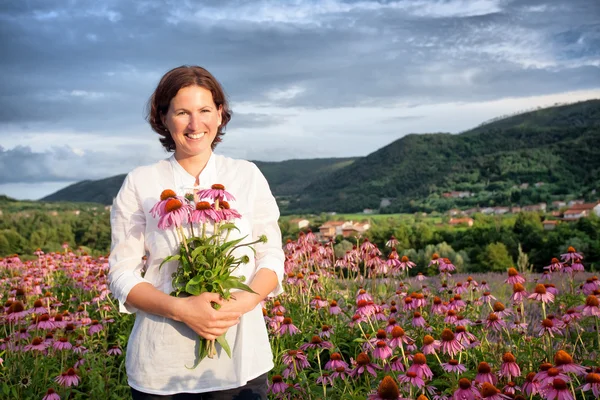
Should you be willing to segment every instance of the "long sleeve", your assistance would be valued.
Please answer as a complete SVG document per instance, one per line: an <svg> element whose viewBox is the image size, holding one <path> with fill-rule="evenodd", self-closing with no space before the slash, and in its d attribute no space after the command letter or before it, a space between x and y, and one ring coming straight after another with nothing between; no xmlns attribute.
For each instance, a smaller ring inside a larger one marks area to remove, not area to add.
<svg viewBox="0 0 600 400"><path fill-rule="evenodd" d="M109 279L111 291L119 302L120 311L126 313L133 313L138 310L125 304L129 292L137 284L143 282L149 282L141 276L141 272L143 264L142 258L145 254L145 246L144 237L146 221L143 209L134 184L135 171L128 174L113 204L111 212L111 232L112 236L111 251L109 259Z"/></svg>
<svg viewBox="0 0 600 400"><path fill-rule="evenodd" d="M278 280L278 285L276 289L270 293L269 297L273 297L283 293L283 288L282 284L284 273L284 264L285 258L282 247L282 241L281 232L278 223L278 219L280 215L276 200L272 194L267 181L256 165L252 164L254 171L253 182L255 190L255 198L253 208L252 230L253 240L257 240L261 235L266 235L267 239L267 243L259 243L255 245L257 270L264 268L272 270L276 273Z"/></svg>

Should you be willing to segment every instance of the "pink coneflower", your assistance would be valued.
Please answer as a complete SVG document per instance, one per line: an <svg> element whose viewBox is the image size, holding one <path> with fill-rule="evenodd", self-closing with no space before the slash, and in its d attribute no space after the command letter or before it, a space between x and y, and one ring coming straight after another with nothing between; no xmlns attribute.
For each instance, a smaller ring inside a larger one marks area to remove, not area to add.
<svg viewBox="0 0 600 400"><path fill-rule="evenodd" d="M287 311L283 305L281 305L280 301L276 300L273 303L273 308L272 306L271 310L273 313L280 312L283 314L284 313Z"/></svg>
<svg viewBox="0 0 600 400"><path fill-rule="evenodd" d="M288 350L284 355L283 353L282 359L283 363L288 366L293 366L294 362L298 368L308 368L310 365L306 356L302 350Z"/></svg>
<svg viewBox="0 0 600 400"><path fill-rule="evenodd" d="M600 283L599 285L600 280L598 280L598 277L594 276L593 277L587 278L585 282L582 286L581 289L584 295L588 295L593 294L593 293L596 289L600 288Z"/></svg>
<svg viewBox="0 0 600 400"><path fill-rule="evenodd" d="M68 350L72 349L72 345L66 337L61 337L53 343L52 347L57 350Z"/></svg>
<svg viewBox="0 0 600 400"><path fill-rule="evenodd" d="M341 313L342 311L340 307L338 306L337 301L333 300L332 300L329 305L329 314L332 315L337 315Z"/></svg>
<svg viewBox="0 0 600 400"><path fill-rule="evenodd" d="M347 367L342 366L338 366L340 367L335 368L334 372L331 374L331 378L334 380L339 378L343 380L345 380L347 377Z"/></svg>
<svg viewBox="0 0 600 400"><path fill-rule="evenodd" d="M363 322L365 322L367 321L366 317L363 316L358 314L354 314L356 315L353 315L349 323L348 322L349 327L353 327Z"/></svg>
<svg viewBox="0 0 600 400"><path fill-rule="evenodd" d="M479 300L483 303L490 303L493 301L497 300L489 291L485 291L482 295Z"/></svg>
<svg viewBox="0 0 600 400"><path fill-rule="evenodd" d="M467 292L468 289L464 286L463 286L462 282L457 282L455 285L454 292L455 294L460 295L463 293Z"/></svg>
<svg viewBox="0 0 600 400"><path fill-rule="evenodd" d="M486 382L492 385L495 385L498 379L492 374L490 365L486 362L479 362L478 368L478 372L474 380L476 382L480 384L486 383Z"/></svg>
<svg viewBox="0 0 600 400"><path fill-rule="evenodd" d="M506 308L502 302L498 301L496 301L493 305L493 311L498 317L503 318L508 317L506 316L512 315L512 310Z"/></svg>
<svg viewBox="0 0 600 400"><path fill-rule="evenodd" d="M540 391L544 398L548 400L575 400L570 391L568 383L561 379L557 378L553 380L552 384L544 387L542 387Z"/></svg>
<svg viewBox="0 0 600 400"><path fill-rule="evenodd" d="M600 374L596 373L588 373L585 379L586 383L579 388L580 390L585 391L589 391L591 390L595 398L600 398Z"/></svg>
<svg viewBox="0 0 600 400"><path fill-rule="evenodd" d="M393 349L397 348L398 347L403 346L403 342L404 343L408 344L409 341L413 341L412 339L407 336L406 336L405 332L403 328L399 326L394 326L392 329L391 334L392 338L390 341L389 346Z"/></svg>
<svg viewBox="0 0 600 400"><path fill-rule="evenodd" d="M465 348L475 347L480 344L476 337L471 333L466 330L465 326L459 325L455 329L455 334L456 340L460 342Z"/></svg>
<svg viewBox="0 0 600 400"><path fill-rule="evenodd" d="M386 366L386 371L390 371L403 372L405 371L405 366L404 366L402 358L401 358L397 356L393 356L389 361L387 365Z"/></svg>
<svg viewBox="0 0 600 400"><path fill-rule="evenodd" d="M206 189L198 190L196 193L199 199L204 199L206 198L212 201L220 200L219 201L225 200L230 201L235 201L235 197L233 195L226 191L224 186L220 184L213 184L210 189Z"/></svg>
<svg viewBox="0 0 600 400"><path fill-rule="evenodd" d="M510 397L503 394L501 394L500 390L496 388L493 384L488 382L484 382L481 387L480 393L482 400L495 400L510 399Z"/></svg>
<svg viewBox="0 0 600 400"><path fill-rule="evenodd" d="M379 340L375 343L375 347L372 352L374 358L376 359L380 359L384 360L392 356L392 350L384 340Z"/></svg>
<svg viewBox="0 0 600 400"><path fill-rule="evenodd" d="M339 367L343 367L347 369L348 365L345 361L344 362L340 353L335 352L331 354L330 359L327 363L326 363L324 368L328 370L333 370Z"/></svg>
<svg viewBox="0 0 600 400"><path fill-rule="evenodd" d="M435 266L439 266L442 261L437 253L433 253L432 256L432 257L428 265L428 267Z"/></svg>
<svg viewBox="0 0 600 400"><path fill-rule="evenodd" d="M499 375L505 377L509 380L511 380L511 377L518 377L522 374L520 368L516 362L516 359L512 353L506 351L502 358L503 362L499 371Z"/></svg>
<svg viewBox="0 0 600 400"><path fill-rule="evenodd" d="M554 379L560 379L568 383L572 380L565 374L557 368L552 367L547 370L539 374L537 378L539 382L541 388L551 385Z"/></svg>
<svg viewBox="0 0 600 400"><path fill-rule="evenodd" d="M48 314L48 311L46 307L44 307L44 303L39 299L37 299L34 303L32 308L28 310L29 313L40 314Z"/></svg>
<svg viewBox="0 0 600 400"><path fill-rule="evenodd" d="M561 329L555 326L552 320L548 318L547 318L542 321L541 326L538 332L538 336L548 335L553 338L555 333L561 335L562 333Z"/></svg>
<svg viewBox="0 0 600 400"><path fill-rule="evenodd" d="M230 204L227 201L223 200L219 203L219 209L215 211L218 213L220 217L219 219L222 221L230 221L234 219L238 219L241 218L241 214L236 210L231 208Z"/></svg>
<svg viewBox="0 0 600 400"><path fill-rule="evenodd" d="M373 376L377 376L377 370L383 369L378 365L371 362L370 357L366 353L362 352L357 357L356 361L353 360L354 367L350 373L350 376L354 378L357 376L360 376L366 372L367 372Z"/></svg>
<svg viewBox="0 0 600 400"><path fill-rule="evenodd" d="M323 341L320 337L315 335L316 336L313 336L310 342L304 344L299 348L304 351L308 349L313 349L318 348L325 349L330 349L334 346L329 342L327 341Z"/></svg>
<svg viewBox="0 0 600 400"><path fill-rule="evenodd" d="M542 302L543 303L554 302L554 295L551 293L547 292L546 287L542 284L537 284L535 288L534 293L528 296L529 299L531 299Z"/></svg>
<svg viewBox="0 0 600 400"><path fill-rule="evenodd" d="M446 313L447 309L446 305L445 307L440 297L435 296L433 300L433 304L431 310L432 314L442 315Z"/></svg>
<svg viewBox="0 0 600 400"><path fill-rule="evenodd" d="M333 386L334 384L333 378L332 378L328 372L323 371L321 375L316 379L316 384L319 385L329 385Z"/></svg>
<svg viewBox="0 0 600 400"><path fill-rule="evenodd" d="M402 374L398 376L399 383L400 382L406 384L408 384L417 388L420 389L425 386L425 383L423 379L414 372L412 371L407 371L406 374Z"/></svg>
<svg viewBox="0 0 600 400"><path fill-rule="evenodd" d="M447 313L446 311L446 316L444 320L445 323L448 324L454 324L456 321L457 316L456 318L457 313L456 311L452 309L448 309Z"/></svg>
<svg viewBox="0 0 600 400"><path fill-rule="evenodd" d="M395 326L398 326L397 322L395 318L389 318L385 329L386 333L391 334L391 332Z"/></svg>
<svg viewBox="0 0 600 400"><path fill-rule="evenodd" d="M452 357L457 354L461 351L464 350L464 346L456 339L454 333L450 329L446 328L442 331L441 338L441 349L443 354L448 354Z"/></svg>
<svg viewBox="0 0 600 400"><path fill-rule="evenodd" d="M65 387L76 386L79 384L79 380L80 378L76 373L75 369L71 368L70 367L67 371L58 376L54 379L58 384Z"/></svg>
<svg viewBox="0 0 600 400"><path fill-rule="evenodd" d="M36 350L37 351L45 351L48 346L48 344L43 340L39 337L35 337L31 342L31 343L25 346L23 350L26 351Z"/></svg>
<svg viewBox="0 0 600 400"><path fill-rule="evenodd" d="M60 396L56 393L54 389L50 388L49 388L46 393L46 395L41 399L44 400L60 400Z"/></svg>
<svg viewBox="0 0 600 400"><path fill-rule="evenodd" d="M280 327L277 329L276 334L280 336L287 334L289 335L293 335L299 333L300 331L293 323L291 318L287 317L283 319L283 320Z"/></svg>
<svg viewBox="0 0 600 400"><path fill-rule="evenodd" d="M425 335L423 339L423 344L422 351L425 355L430 354L435 354L441 347L441 343L439 340L435 340L432 336L428 335Z"/></svg>
<svg viewBox="0 0 600 400"><path fill-rule="evenodd" d="M88 329L88 334L91 335L92 335L99 332L103 330L103 325L97 320L92 320L90 325Z"/></svg>
<svg viewBox="0 0 600 400"><path fill-rule="evenodd" d="M121 349L118 345L114 345L110 347L107 352L107 355L114 356L120 355L122 354L122 350Z"/></svg>
<svg viewBox="0 0 600 400"><path fill-rule="evenodd" d="M312 300L311 299L310 306L318 310L318 309L322 308L327 307L329 303L328 302L327 300L323 300L320 296L316 295Z"/></svg>
<svg viewBox="0 0 600 400"><path fill-rule="evenodd" d="M567 373L573 373L577 375L582 376L586 374L586 368L580 365L581 364L576 364L571 356L567 352L563 350L559 350L555 355L554 360L556 367L561 371Z"/></svg>
<svg viewBox="0 0 600 400"><path fill-rule="evenodd" d="M448 308L452 310L460 310L466 307L466 303L462 300L462 297L458 294L457 293L449 303Z"/></svg>
<svg viewBox="0 0 600 400"><path fill-rule="evenodd" d="M525 382L524 382L522 386L522 390L525 395L530 397L533 396L538 393L540 388L540 384L538 380L536 380L536 373L534 372L529 372L526 376Z"/></svg>
<svg viewBox="0 0 600 400"><path fill-rule="evenodd" d="M406 256L402 256L400 263L400 267L403 271L404 270L410 269L417 265L414 262L410 261L408 257ZM420 280L422 280L424 279L423 275L420 273L417 275L417 279ZM419 278L419 274L420 274L421 278L422 279Z"/></svg>
<svg viewBox="0 0 600 400"><path fill-rule="evenodd" d="M591 316L600 317L600 302L597 297L593 295L589 295L586 299L585 306L584 306L582 311L582 315L587 316Z"/></svg>
<svg viewBox="0 0 600 400"><path fill-rule="evenodd" d="M505 283L512 285L516 284L517 283L522 284L525 282L525 278L519 274L519 273L514 267L510 267L508 270L508 277L505 281Z"/></svg>
<svg viewBox="0 0 600 400"><path fill-rule="evenodd" d="M415 276L415 279L418 281L423 281L427 279L427 277L420 272Z"/></svg>
<svg viewBox="0 0 600 400"><path fill-rule="evenodd" d="M523 302L525 298L527 298L528 294L524 287L521 283L517 283L513 285L513 294L511 297L511 301L515 304L519 304Z"/></svg>
<svg viewBox="0 0 600 400"><path fill-rule="evenodd" d="M459 388L454 392L453 399L456 400L472 400L479 399L480 394L472 385L470 380L466 378L460 378L459 381Z"/></svg>
<svg viewBox="0 0 600 400"><path fill-rule="evenodd" d="M17 321L29 315L29 311L25 309L25 308L22 302L17 300L11 303L11 304L6 311L7 315L6 314L6 319L10 322Z"/></svg>
<svg viewBox="0 0 600 400"><path fill-rule="evenodd" d="M164 230L168 229L172 226L178 227L182 225L188 221L190 213L190 208L187 202L183 202L176 198L171 198L167 200L164 209L165 213L159 219L158 228Z"/></svg>
<svg viewBox="0 0 600 400"><path fill-rule="evenodd" d="M413 314L412 325L415 327L425 327L427 324L425 320L422 316L420 312L414 312Z"/></svg>
<svg viewBox="0 0 600 400"><path fill-rule="evenodd" d="M399 243L399 241L392 235L389 240L385 243L385 246L391 248L395 248Z"/></svg>
<svg viewBox="0 0 600 400"><path fill-rule="evenodd" d="M576 251L574 247L570 246L567 250L567 253L561 254L561 258L563 262L572 261L574 261L578 259L580 260L584 258L583 255L577 252Z"/></svg>
<svg viewBox="0 0 600 400"><path fill-rule="evenodd" d="M192 223L197 223L195 224L210 222L210 223L221 220L220 216L210 203L205 201L200 202L196 203L195 208L192 210L190 219Z"/></svg>
<svg viewBox="0 0 600 400"><path fill-rule="evenodd" d="M318 334L321 338L330 338L330 337L333 332L333 327L329 325L322 325L321 329Z"/></svg>
<svg viewBox="0 0 600 400"><path fill-rule="evenodd" d="M181 196L177 196L173 190L167 189L163 190L160 196L160 200L154 205L150 211L150 214L155 218L159 218L166 214L165 207L167 203L170 199L178 199L182 204L186 202L185 198Z"/></svg>
<svg viewBox="0 0 600 400"><path fill-rule="evenodd" d="M556 258L552 258L552 259L549 265L545 266L544 269L545 269L549 272L559 271L562 270L563 266L563 264Z"/></svg>
<svg viewBox="0 0 600 400"><path fill-rule="evenodd" d="M457 373L457 374L466 372L466 367L457 360L453 359L451 359L446 363L442 363L441 365L443 370L447 372L452 372Z"/></svg>
<svg viewBox="0 0 600 400"><path fill-rule="evenodd" d="M574 272L584 272L585 269L580 259L576 259L572 262L571 267L573 271Z"/></svg>
<svg viewBox="0 0 600 400"><path fill-rule="evenodd" d="M547 292L552 294L556 297L559 293L558 290L554 284L550 283L544 283L544 287L545 287Z"/></svg>
<svg viewBox="0 0 600 400"><path fill-rule="evenodd" d="M287 384L283 382L283 379L281 375L273 375L269 386L269 393L276 394L285 392L288 386Z"/></svg>
<svg viewBox="0 0 600 400"><path fill-rule="evenodd" d="M386 375L382 380L379 385L376 393L369 395L368 400L401 400L400 392L398 386L395 381L391 377Z"/></svg>
<svg viewBox="0 0 600 400"><path fill-rule="evenodd" d="M413 358L413 364L409 367L408 372L414 372L418 377L422 378L426 378L430 381L433 377L433 373L429 367L428 367L426 358L423 353L416 353Z"/></svg>
<svg viewBox="0 0 600 400"><path fill-rule="evenodd" d="M357 308L356 313L364 317L367 317L374 314L375 312L375 308L373 303L374 302L363 299L357 301Z"/></svg>

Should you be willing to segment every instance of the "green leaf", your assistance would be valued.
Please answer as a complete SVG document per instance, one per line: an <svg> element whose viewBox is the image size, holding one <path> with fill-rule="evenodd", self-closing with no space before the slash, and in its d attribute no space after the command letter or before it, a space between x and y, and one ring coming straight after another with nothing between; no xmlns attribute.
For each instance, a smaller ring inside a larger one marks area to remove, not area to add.
<svg viewBox="0 0 600 400"><path fill-rule="evenodd" d="M254 292L249 286L243 283L237 279L233 279L236 277L232 277L221 284L224 289L230 289L234 288L243 290L252 293L257 294L259 293Z"/></svg>
<svg viewBox="0 0 600 400"><path fill-rule="evenodd" d="M197 295L201 294L201 287L199 283L194 283L191 281L187 283L185 288L186 292L187 292L192 295Z"/></svg>
<svg viewBox="0 0 600 400"><path fill-rule="evenodd" d="M234 225L236 224L231 223L227 223L222 225L221 225L220 229L222 230L226 229L231 230L231 229L235 229L239 232L242 232Z"/></svg>
<svg viewBox="0 0 600 400"><path fill-rule="evenodd" d="M226 334L225 333L216 338L216 341L220 344L223 349L227 354L229 357L230 359L231 357L231 350L229 345L225 337Z"/></svg>
<svg viewBox="0 0 600 400"><path fill-rule="evenodd" d="M247 235L243 237L235 240L229 241L223 244L219 247L221 251L224 251L228 249L233 246L237 245L247 237Z"/></svg>
<svg viewBox="0 0 600 400"><path fill-rule="evenodd" d="M191 257L195 259L197 256L201 254L206 250L212 247L213 246L207 245L202 245L197 247L192 251L191 256Z"/></svg>
<svg viewBox="0 0 600 400"><path fill-rule="evenodd" d="M159 271L163 264L164 264L171 261L175 260L179 260L180 259L180 255L172 255L163 259L163 260L159 266Z"/></svg>

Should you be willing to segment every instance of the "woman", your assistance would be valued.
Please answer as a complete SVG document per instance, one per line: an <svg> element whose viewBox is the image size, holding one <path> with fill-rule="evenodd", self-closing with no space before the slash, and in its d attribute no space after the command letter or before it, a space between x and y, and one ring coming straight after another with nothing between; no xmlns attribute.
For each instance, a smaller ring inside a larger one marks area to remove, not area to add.
<svg viewBox="0 0 600 400"><path fill-rule="evenodd" d="M127 348L126 367L133 399L266 399L267 384L266 374L273 367L272 356L260 305L263 298L281 293L284 258L278 224L279 211L265 179L254 164L213 154L232 115L221 85L207 70L196 66L183 66L173 69L164 75L150 99L148 120L153 130L162 136L160 141L167 151L174 151L172 156L153 165L136 168L128 174L114 202L111 215L112 243L109 278L111 291L119 301L122 312L137 313ZM237 292L234 299L223 301L218 295L209 293L185 298L171 297L171 275L177 266L175 262L167 263L159 271L159 265L164 258L175 253L179 242L174 229L160 231L149 210L158 202L161 191L170 188L183 197L193 187L207 188L216 183L221 184L237 198L232 205L242 216L234 222L240 230L240 237L248 235L246 241L253 241L261 235L267 235L268 243L255 245L256 256L238 272L256 293ZM186 367L194 365L199 335L207 339L214 339L226 332L233 357L222 354L212 359L206 358L194 370ZM142 278L143 255L147 255L145 270ZM218 311L211 306L211 302L222 305Z"/></svg>

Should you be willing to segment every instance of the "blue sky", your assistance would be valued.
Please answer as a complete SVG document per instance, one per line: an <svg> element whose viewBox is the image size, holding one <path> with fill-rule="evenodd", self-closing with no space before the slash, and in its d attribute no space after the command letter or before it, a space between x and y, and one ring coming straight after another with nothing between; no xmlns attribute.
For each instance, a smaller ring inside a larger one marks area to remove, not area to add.
<svg viewBox="0 0 600 400"><path fill-rule="evenodd" d="M144 107L159 78L169 69L186 63L206 66L223 83L235 114L216 152L238 158L271 161L300 158L364 156L410 133L445 132L458 133L495 117L529 109L600 97L600 3L596 0L511 1L505 0L455 0L347 1L339 0L127 1L31 0L0 3L0 192L18 198L37 199L76 181L109 177L168 156L144 120Z"/></svg>

